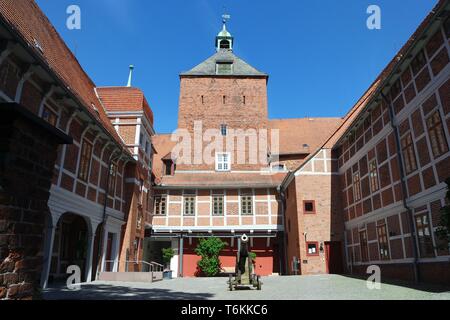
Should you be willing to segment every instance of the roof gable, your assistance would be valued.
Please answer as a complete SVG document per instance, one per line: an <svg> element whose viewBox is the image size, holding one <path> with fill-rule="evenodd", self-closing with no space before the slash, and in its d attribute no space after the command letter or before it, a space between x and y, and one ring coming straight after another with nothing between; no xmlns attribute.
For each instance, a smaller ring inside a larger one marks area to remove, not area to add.
<svg viewBox="0 0 450 320"><path fill-rule="evenodd" d="M181 76L217 76L216 69L216 64L220 62L224 62L233 63L232 74L226 76L250 76L267 77L267 74L259 71L255 68L250 65L246 62L235 55L232 51L228 50L220 50L212 56L206 60L189 71L182 73Z"/></svg>

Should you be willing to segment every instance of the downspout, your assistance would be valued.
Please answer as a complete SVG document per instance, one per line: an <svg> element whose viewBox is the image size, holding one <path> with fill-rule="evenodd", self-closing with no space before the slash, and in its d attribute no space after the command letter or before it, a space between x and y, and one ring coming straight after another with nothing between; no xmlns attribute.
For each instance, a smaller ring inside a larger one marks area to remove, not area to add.
<svg viewBox="0 0 450 320"><path fill-rule="evenodd" d="M283 244L284 266L283 270L285 275L289 275L288 268L288 263L287 246L287 242L286 221L285 203L286 199L285 194L283 191L282 186L281 186L276 189L279 193L281 200L281 207L284 223L283 240Z"/></svg>
<svg viewBox="0 0 450 320"><path fill-rule="evenodd" d="M404 207L407 211L409 220L411 236L413 242L414 264L413 262L414 279L417 284L420 280L420 277L418 265L418 248L416 238L416 234L413 211L409 206L406 199L407 191L406 181L406 177L403 164L404 162L403 156L401 148L400 134L397 126L394 120L394 111L392 103L388 101L388 100L382 91L380 91L381 96L384 101L388 106L389 113L390 117L390 123L393 130L396 142L396 146L398 157L398 163L400 172L403 197L402 198Z"/></svg>
<svg viewBox="0 0 450 320"><path fill-rule="evenodd" d="M183 234L181 231L180 235L179 244L179 266L178 275L181 279L183 276L183 264L184 246L184 241Z"/></svg>

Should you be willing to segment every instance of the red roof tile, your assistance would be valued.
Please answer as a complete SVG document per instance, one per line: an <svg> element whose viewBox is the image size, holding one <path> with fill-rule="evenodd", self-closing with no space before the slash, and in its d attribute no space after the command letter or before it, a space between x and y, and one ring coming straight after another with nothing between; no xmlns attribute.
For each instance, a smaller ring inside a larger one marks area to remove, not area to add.
<svg viewBox="0 0 450 320"><path fill-rule="evenodd" d="M350 128L354 124L356 119L362 114L368 104L378 91L383 85L385 80L390 77L392 73L405 56L406 53L410 50L426 28L427 28L432 20L437 14L437 12L448 4L448 0L440 0L419 26L414 33L381 73L364 94L350 110L345 116L341 125L326 140L324 144L319 147L307 157L301 166L293 172L297 171L313 157L321 148L332 148L336 147L336 144ZM283 186L289 180L293 173L286 177Z"/></svg>
<svg viewBox="0 0 450 320"><path fill-rule="evenodd" d="M413 34L376 79L365 93L350 110L344 118L344 122L342 124L327 141L325 147L329 148L334 147L336 143L340 140L343 134L353 125L355 120L360 116L371 99L384 85L384 81L389 78L394 70L404 58L406 53L410 50L426 28L428 27L430 22L440 9L444 8L445 5L448 4L448 0L440 0L422 22Z"/></svg>
<svg viewBox="0 0 450 320"><path fill-rule="evenodd" d="M154 173L157 178L161 178L163 171L163 164L162 160L167 158L169 154L171 154L173 148L177 143L171 140L171 134L160 134L152 137L152 143L156 152L154 155L153 168Z"/></svg>
<svg viewBox="0 0 450 320"><path fill-rule="evenodd" d="M303 118L299 119L283 119L269 120L269 129L279 129L279 136L280 140L279 153L283 155L294 154L308 154L318 148L342 122L342 118Z"/></svg>
<svg viewBox="0 0 450 320"><path fill-rule="evenodd" d="M23 41L32 52L35 57L42 60L45 64L44 68L49 68L53 75L63 83L64 89L71 93L81 103L91 116L97 120L116 141L124 147L122 140L114 129L103 108L101 103L94 90L95 86L93 82L85 72L74 55L67 46L64 41L48 19L33 0L0 0L0 18L5 24L11 30L19 37L18 41ZM35 44L39 44L40 50Z"/></svg>
<svg viewBox="0 0 450 320"><path fill-rule="evenodd" d="M224 173L213 172L209 173L188 173L178 172L173 176L162 176L160 187L168 187L177 188L181 187L200 188L247 188L245 187L261 188L276 187L280 185L286 175L285 173L267 174L263 174L259 172L251 173L228 172Z"/></svg>
<svg viewBox="0 0 450 320"><path fill-rule="evenodd" d="M97 91L108 113L109 112L113 112L140 111L144 111L149 121L153 125L154 118L153 113L143 93L140 89L131 87L98 87Z"/></svg>

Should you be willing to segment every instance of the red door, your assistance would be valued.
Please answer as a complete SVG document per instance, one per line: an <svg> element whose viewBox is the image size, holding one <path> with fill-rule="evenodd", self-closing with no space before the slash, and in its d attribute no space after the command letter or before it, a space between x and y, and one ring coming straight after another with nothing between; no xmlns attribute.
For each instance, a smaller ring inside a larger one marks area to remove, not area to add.
<svg viewBox="0 0 450 320"><path fill-rule="evenodd" d="M344 270L343 269L343 264L342 253L341 242L335 242L326 242L325 245L326 255L326 259L327 273L332 274L343 274Z"/></svg>

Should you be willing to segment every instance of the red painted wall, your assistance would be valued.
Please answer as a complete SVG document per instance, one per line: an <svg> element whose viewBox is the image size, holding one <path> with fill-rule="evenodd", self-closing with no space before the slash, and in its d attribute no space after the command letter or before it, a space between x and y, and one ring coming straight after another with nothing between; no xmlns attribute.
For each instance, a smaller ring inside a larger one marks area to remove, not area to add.
<svg viewBox="0 0 450 320"><path fill-rule="evenodd" d="M253 246L251 247L251 251L256 253L257 256L256 261L256 274L263 276L273 275L274 265L273 249L272 240L269 247L267 247L266 238L253 238ZM185 239L183 249L184 252L183 257L183 277L193 277L198 276L197 262L201 259L194 251L198 243L198 239L192 238L192 244L189 244L189 240ZM236 262L237 246L237 240L235 240L234 246L232 249L230 245L221 252L220 259L223 268L226 267L234 267ZM221 239L229 244L231 243L231 239Z"/></svg>

